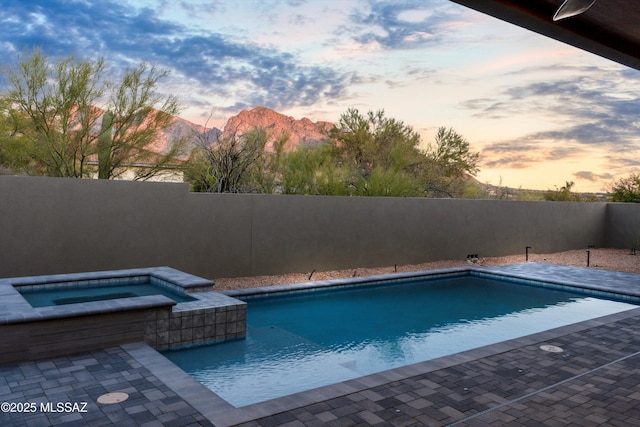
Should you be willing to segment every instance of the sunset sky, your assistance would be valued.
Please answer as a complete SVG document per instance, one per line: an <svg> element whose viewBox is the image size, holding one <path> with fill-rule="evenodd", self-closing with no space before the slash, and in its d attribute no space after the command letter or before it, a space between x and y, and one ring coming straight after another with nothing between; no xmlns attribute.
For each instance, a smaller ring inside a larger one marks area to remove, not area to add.
<svg viewBox="0 0 640 427"><path fill-rule="evenodd" d="M573 180L577 191L601 191L615 180L640 170L640 72L465 8L446 0L283 0L279 1L211 0L104 0L99 2L66 0L0 0L0 54L5 65L15 60L18 53L40 46L50 56L104 57L114 76L144 60L170 70L160 89L178 95L184 108L182 117L198 123L220 126L228 117L261 105L294 117L335 122L350 106L365 111L384 109L387 115L409 124L422 135L426 147L439 126L451 127L470 141L472 149L481 153L480 181L522 188L551 189Z"/></svg>

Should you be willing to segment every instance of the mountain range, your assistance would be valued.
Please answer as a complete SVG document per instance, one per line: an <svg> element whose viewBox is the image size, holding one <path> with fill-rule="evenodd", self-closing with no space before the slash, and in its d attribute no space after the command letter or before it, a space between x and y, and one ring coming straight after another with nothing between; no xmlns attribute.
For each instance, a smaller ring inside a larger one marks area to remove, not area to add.
<svg viewBox="0 0 640 427"><path fill-rule="evenodd" d="M207 128L176 116L173 121L162 133L151 149L157 152L166 152L173 141L177 141L183 138L187 140L187 153L191 152L195 147L201 144L209 145L215 143L219 138L238 137L253 129L265 129L268 136L266 151L272 151L275 141L286 136L285 151L291 151L302 145L307 146L313 146L328 139L327 132L335 126L331 123L323 121L313 122L307 118L297 119L293 117L284 115L266 107L258 107L249 111L244 110L235 116L230 117L221 129L215 128Z"/></svg>

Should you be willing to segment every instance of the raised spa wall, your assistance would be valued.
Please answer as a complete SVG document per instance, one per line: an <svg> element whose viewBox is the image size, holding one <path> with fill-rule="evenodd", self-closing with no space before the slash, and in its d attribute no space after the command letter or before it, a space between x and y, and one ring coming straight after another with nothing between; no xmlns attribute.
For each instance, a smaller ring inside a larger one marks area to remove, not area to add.
<svg viewBox="0 0 640 427"><path fill-rule="evenodd" d="M86 351L120 345L126 343L143 341L159 350L170 349L243 338L246 333L246 302L213 291L214 282L167 267L150 268L0 279L0 364L13 363ZM189 294L195 301L178 303L163 295L144 296L35 308L30 305L19 292L20 287L44 286L48 288L55 287L110 285L117 286L133 278L143 276L153 277L154 284L174 288Z"/></svg>
<svg viewBox="0 0 640 427"><path fill-rule="evenodd" d="M190 293L191 297L196 297L198 301L179 303L172 307L159 307L153 310L146 310L145 317L144 342L159 350L180 348L204 343L219 342L241 338L246 335L246 303L230 297L214 292L202 292L196 294Z"/></svg>

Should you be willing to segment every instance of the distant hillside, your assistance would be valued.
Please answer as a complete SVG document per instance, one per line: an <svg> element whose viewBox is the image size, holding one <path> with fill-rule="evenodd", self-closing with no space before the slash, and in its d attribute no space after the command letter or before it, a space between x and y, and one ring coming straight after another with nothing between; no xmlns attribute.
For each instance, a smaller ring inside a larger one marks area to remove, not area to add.
<svg viewBox="0 0 640 427"><path fill-rule="evenodd" d="M307 118L297 119L284 115L265 107L258 107L248 111L244 110L237 115L230 118L225 125L222 136L227 137L235 135L239 136L253 129L265 129L269 136L267 147L268 152L273 149L273 142L287 135L288 139L285 145L285 151L293 150L301 145L311 146L328 139L327 132L335 126L331 123L321 121L317 122L313 122Z"/></svg>
<svg viewBox="0 0 640 427"><path fill-rule="evenodd" d="M498 186L486 183L481 183L476 180L476 182L484 188L488 197L494 199L517 200L521 200L540 201L545 200L545 194L554 190L543 190L516 188L505 186ZM602 192L572 192L579 197L581 201L607 201L609 198L609 194Z"/></svg>
<svg viewBox="0 0 640 427"><path fill-rule="evenodd" d="M331 123L322 121L313 122L307 118L297 119L284 115L265 107L258 107L249 111L243 110L239 114L228 119L222 130L215 128L207 128L188 121L179 117L175 117L173 123L166 128L151 148L154 152L165 153L170 149L170 144L183 138L187 140L186 150L188 155L197 145L202 143L211 144L222 137L241 136L252 129L263 129L267 131L269 138L267 144L267 151L272 151L274 142L286 135L288 138L284 148L286 152L294 150L300 145L311 146L327 140L327 132L335 126Z"/></svg>
<svg viewBox="0 0 640 427"><path fill-rule="evenodd" d="M192 150L202 141L211 142L216 141L223 131L216 128L207 128L188 121L179 117L175 117L172 123L162 131L159 137L150 148L155 152L164 153L168 152L171 143L184 139L186 142L184 157L188 157Z"/></svg>
<svg viewBox="0 0 640 427"><path fill-rule="evenodd" d="M185 152L182 157L186 160L189 156L191 152L197 145L199 140L214 141L221 135L222 131L216 128L206 128L186 120L179 117L173 117L171 124L161 131L157 139L147 147L152 152L162 154L166 154L170 149L172 144L182 140L186 141ZM101 130L102 117L105 111L96 107L98 117L91 131L97 136ZM151 116L158 113L158 110L153 110ZM95 160L98 158L94 155L91 160Z"/></svg>

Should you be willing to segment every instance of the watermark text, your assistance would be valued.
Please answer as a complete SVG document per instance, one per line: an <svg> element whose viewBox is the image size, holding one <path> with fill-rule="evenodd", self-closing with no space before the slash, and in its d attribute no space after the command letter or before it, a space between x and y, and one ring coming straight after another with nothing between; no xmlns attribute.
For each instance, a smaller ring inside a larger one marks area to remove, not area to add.
<svg viewBox="0 0 640 427"><path fill-rule="evenodd" d="M68 402L4 402L0 403L0 412L5 413L34 413L38 412L43 413L87 413L87 402Z"/></svg>

